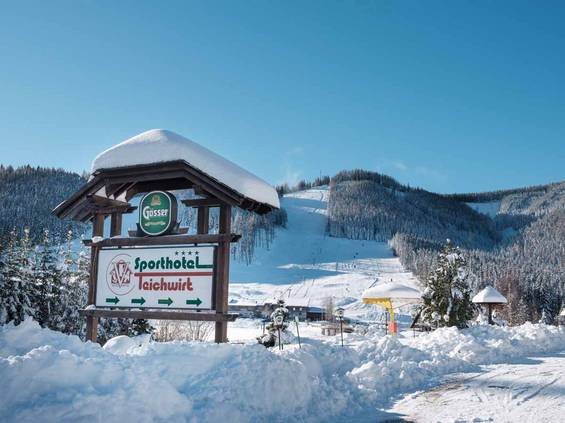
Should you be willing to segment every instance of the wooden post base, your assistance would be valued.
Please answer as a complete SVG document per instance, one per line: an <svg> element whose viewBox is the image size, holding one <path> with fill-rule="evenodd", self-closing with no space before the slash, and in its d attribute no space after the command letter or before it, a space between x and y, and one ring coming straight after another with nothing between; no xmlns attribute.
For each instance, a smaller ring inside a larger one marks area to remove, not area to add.
<svg viewBox="0 0 565 423"><path fill-rule="evenodd" d="M97 334L98 318L93 316L87 316L86 319L86 340L89 341L93 342L97 342Z"/></svg>
<svg viewBox="0 0 565 423"><path fill-rule="evenodd" d="M215 342L218 343L224 343L228 341L227 336L227 327L228 323L226 322L216 322L215 325Z"/></svg>

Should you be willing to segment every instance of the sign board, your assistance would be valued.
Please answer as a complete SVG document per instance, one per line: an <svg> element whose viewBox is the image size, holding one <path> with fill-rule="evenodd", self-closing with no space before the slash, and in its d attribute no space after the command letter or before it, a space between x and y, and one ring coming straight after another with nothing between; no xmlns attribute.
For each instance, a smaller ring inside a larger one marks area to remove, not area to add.
<svg viewBox="0 0 565 423"><path fill-rule="evenodd" d="M139 228L145 235L156 236L166 234L176 223L177 206L176 199L172 194L162 191L152 191L143 196L139 204Z"/></svg>
<svg viewBox="0 0 565 423"><path fill-rule="evenodd" d="M162 247L106 249L99 250L95 306L102 307L193 309L212 309L212 303L214 272L214 246L191 246Z"/></svg>

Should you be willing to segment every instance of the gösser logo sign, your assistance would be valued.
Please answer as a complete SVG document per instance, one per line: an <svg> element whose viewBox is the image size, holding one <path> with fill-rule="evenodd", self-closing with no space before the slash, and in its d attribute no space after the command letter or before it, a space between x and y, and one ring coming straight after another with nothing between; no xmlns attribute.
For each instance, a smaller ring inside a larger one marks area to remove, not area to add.
<svg viewBox="0 0 565 423"><path fill-rule="evenodd" d="M176 199L172 194L161 191L154 191L146 194L141 200L139 206L139 228L145 235L155 236L168 233L176 223L177 207Z"/></svg>
<svg viewBox="0 0 565 423"><path fill-rule="evenodd" d="M201 309L212 309L212 302L214 262L214 246L194 247L176 247L102 249L99 253L99 261L97 279L96 306L107 307L164 308Z"/></svg>

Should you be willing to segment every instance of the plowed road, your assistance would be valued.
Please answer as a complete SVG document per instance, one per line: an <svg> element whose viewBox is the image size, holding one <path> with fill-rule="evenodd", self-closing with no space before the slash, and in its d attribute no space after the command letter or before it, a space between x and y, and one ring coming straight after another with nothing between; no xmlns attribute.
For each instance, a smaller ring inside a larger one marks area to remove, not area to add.
<svg viewBox="0 0 565 423"><path fill-rule="evenodd" d="M450 378L449 382L435 389L406 397L400 401L390 410L404 416L407 421L422 423L439 422L461 423L466 422L488 422L503 423L507 422L534 423L550 422L554 423L565 422L565 352L557 355L524 359L511 364L484 366L484 372L471 374L463 374Z"/></svg>

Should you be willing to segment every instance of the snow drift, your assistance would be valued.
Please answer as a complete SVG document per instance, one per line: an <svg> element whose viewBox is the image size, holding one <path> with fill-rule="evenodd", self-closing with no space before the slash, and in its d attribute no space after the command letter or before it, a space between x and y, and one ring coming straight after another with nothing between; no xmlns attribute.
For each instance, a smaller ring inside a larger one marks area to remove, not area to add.
<svg viewBox="0 0 565 423"><path fill-rule="evenodd" d="M393 397L437 384L441 376L453 372L475 370L478 364L494 363L525 355L565 350L565 331L551 326L528 324L514 328L482 326L460 331L453 328L445 328L414 339L401 339L392 337L349 335L345 340L350 346L345 348L306 338L302 350L290 346L282 351L266 349L258 345L211 344L182 342L158 343L120 338L104 349L96 344L82 343L77 337L65 335L41 328L31 319L18 326L8 325L0 329L0 378L3 384L3 394L0 398L0 421L36 422L89 421L159 422L278 421L300 420L310 422L351 419L373 422L386 414L377 410L387 405Z"/></svg>

